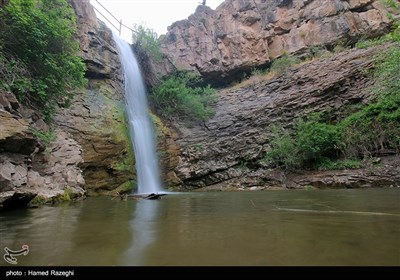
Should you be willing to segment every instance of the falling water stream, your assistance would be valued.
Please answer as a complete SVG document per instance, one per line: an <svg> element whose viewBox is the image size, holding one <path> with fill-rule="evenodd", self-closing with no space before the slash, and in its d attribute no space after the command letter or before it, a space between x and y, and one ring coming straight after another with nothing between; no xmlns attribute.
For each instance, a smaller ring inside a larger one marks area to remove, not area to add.
<svg viewBox="0 0 400 280"><path fill-rule="evenodd" d="M130 45L115 34L113 36L118 48L122 65L124 70L125 90L125 96L129 121L129 128L134 148L136 163L137 174L138 192L140 194L158 193L162 190L159 177L158 158L155 150L155 146L153 126L148 113L148 108L147 104L146 91L139 65Z"/></svg>

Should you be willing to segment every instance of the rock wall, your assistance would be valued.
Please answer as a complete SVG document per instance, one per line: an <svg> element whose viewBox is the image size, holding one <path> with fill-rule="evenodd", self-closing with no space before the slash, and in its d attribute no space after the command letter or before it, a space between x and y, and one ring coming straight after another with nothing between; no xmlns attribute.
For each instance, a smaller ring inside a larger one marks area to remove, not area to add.
<svg viewBox="0 0 400 280"><path fill-rule="evenodd" d="M198 72L211 82L217 84L234 80L241 76L243 71L248 71L255 67L266 65L272 59L278 57L285 53L294 54L306 53L311 46L326 45L332 45L343 39L350 40L355 40L361 37L375 36L382 33L388 28L389 22L386 10L380 1L367 0L227 0L214 10L206 6L198 6L195 12L186 20L176 22L170 26L162 44L162 49L168 58L178 69L184 69Z"/></svg>
<svg viewBox="0 0 400 280"><path fill-rule="evenodd" d="M94 10L88 0L68 0L74 8L78 18L78 35L83 57L87 66L87 71L86 75L89 81L88 88L77 93L70 108L61 109L55 119L58 125L72 134L82 146L85 161L81 165L89 194L106 194L118 191L125 191L134 187L136 183L136 172L134 164L135 160L129 136L127 120L125 114L124 85L124 78L120 61L115 43L113 39L111 30L102 23L97 20ZM162 152L161 163L164 173L164 179L176 186L173 170L176 160L169 156L174 154L173 141L169 140L171 134L164 131L163 137L159 137L159 148ZM160 120L159 125L164 126Z"/></svg>
<svg viewBox="0 0 400 280"><path fill-rule="evenodd" d="M88 80L88 88L77 90L69 107L59 108L51 128L42 120L40 112L22 106L12 93L0 91L0 207L8 208L23 207L33 199L38 203L53 202L81 197L87 194L110 194L119 191L126 191L135 187L135 161L129 137L127 121L125 116L124 83L122 70L115 43L110 29L97 20L95 13L88 0L69 0L76 13L78 21L78 37L82 56L87 66L86 76ZM174 172L177 162L178 147L173 140L174 134L165 126L161 120L154 116L158 129L158 143L164 179L168 186L180 184ZM40 138L54 136L46 145Z"/></svg>
<svg viewBox="0 0 400 280"><path fill-rule="evenodd" d="M83 188L85 182L79 167L83 160L81 146L67 133L59 129L52 132L35 111L24 107L18 102L13 94L8 92L0 92L0 208L23 207L37 196L44 201L67 200L84 196L85 192ZM37 131L55 136L52 142L46 146Z"/></svg>
<svg viewBox="0 0 400 280"><path fill-rule="evenodd" d="M77 15L78 35L82 55L87 67L88 88L77 91L70 107L60 109L54 119L57 125L70 133L83 148L84 161L81 166L86 183L85 187L90 194L96 194L107 193L119 187L123 189L134 187L135 176L131 146L126 126L124 111L124 99L123 74L116 47L112 37L111 30L97 20L95 12L88 0L69 0Z"/></svg>
<svg viewBox="0 0 400 280"><path fill-rule="evenodd" d="M275 125L291 128L295 119L310 113L331 110L339 119L348 105L368 102L370 96L366 88L372 83L365 71L371 68L374 55L385 50L385 46L366 50L347 50L327 58L318 59L293 68L283 74L271 79L255 80L245 85L228 88L218 92L219 98L215 106L216 114L206 122L189 128L181 124L177 125L180 138L177 142L181 145L180 162L175 172L183 182L184 189L192 189L204 187L208 189L245 188L303 187L307 185L344 187L371 186L375 184L400 186L400 157L397 156L382 167L371 167L366 170L344 171L319 173L303 172L296 174L286 174L277 170L270 170L262 162L262 158L269 149L269 142L271 138L271 128Z"/></svg>

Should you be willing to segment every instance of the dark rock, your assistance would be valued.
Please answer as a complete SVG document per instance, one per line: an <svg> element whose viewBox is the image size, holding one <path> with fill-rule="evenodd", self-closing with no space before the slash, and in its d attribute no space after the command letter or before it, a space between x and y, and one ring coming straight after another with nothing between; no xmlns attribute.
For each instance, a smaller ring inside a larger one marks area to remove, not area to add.
<svg viewBox="0 0 400 280"><path fill-rule="evenodd" d="M20 208L25 208L32 199L36 197L37 193L21 192L0 192L0 206L2 210L8 210Z"/></svg>

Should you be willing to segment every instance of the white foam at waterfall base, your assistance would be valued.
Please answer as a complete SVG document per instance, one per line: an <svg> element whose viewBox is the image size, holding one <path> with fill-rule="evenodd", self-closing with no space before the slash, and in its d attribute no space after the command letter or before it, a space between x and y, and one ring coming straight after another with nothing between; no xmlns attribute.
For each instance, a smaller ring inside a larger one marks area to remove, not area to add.
<svg viewBox="0 0 400 280"><path fill-rule="evenodd" d="M118 48L121 61L124 70L125 92L126 108L129 120L130 127L129 128L135 154L137 174L137 182L138 188L137 193L141 194L158 193L162 191L161 185L159 177L158 158L156 153L153 126L149 116L146 95L146 90L138 62L130 45L115 34L113 36Z"/></svg>

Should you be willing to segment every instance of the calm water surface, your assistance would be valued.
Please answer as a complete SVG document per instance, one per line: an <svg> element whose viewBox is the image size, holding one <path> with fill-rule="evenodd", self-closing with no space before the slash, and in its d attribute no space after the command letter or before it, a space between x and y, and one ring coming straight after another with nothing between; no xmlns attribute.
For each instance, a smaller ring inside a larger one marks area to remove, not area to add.
<svg viewBox="0 0 400 280"><path fill-rule="evenodd" d="M161 200L117 201L105 197L89 199L62 206L12 211L0 214L1 252L5 246L14 250L21 249L23 244L29 244L30 253L26 256L18 256L18 265L152 265L156 266L181 265L262 265L400 265L400 189L360 189L349 190L234 192L170 194ZM0 265L6 264L2 257Z"/></svg>

